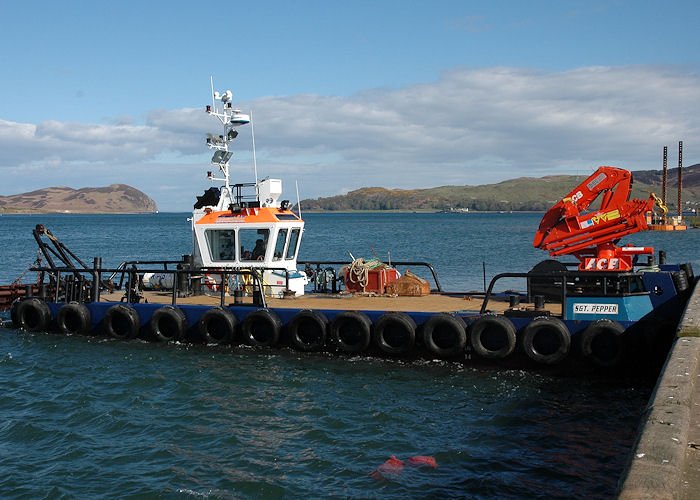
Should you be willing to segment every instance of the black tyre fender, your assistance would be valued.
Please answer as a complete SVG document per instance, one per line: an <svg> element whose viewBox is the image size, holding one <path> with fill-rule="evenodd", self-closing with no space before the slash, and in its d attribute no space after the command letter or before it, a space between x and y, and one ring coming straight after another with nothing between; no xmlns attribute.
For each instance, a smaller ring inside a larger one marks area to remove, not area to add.
<svg viewBox="0 0 700 500"><path fill-rule="evenodd" d="M409 315L403 312L386 312L373 324L373 336L375 344L384 352L391 355L405 354L414 348L416 335L416 323Z"/></svg>
<svg viewBox="0 0 700 500"><path fill-rule="evenodd" d="M118 340L124 340L136 338L139 334L141 323L140 317L138 313L133 307L123 304L117 304L110 307L106 312L103 321L103 329L106 335Z"/></svg>
<svg viewBox="0 0 700 500"><path fill-rule="evenodd" d="M70 302L61 306L57 314L57 324L59 332L66 334L74 334L87 335L91 329L91 315L89 310L84 304L76 302Z"/></svg>
<svg viewBox="0 0 700 500"><path fill-rule="evenodd" d="M234 340L236 329L239 323L233 312L226 308L218 306L205 311L202 315L198 323L199 332L205 342L215 344L225 344L230 343Z"/></svg>
<svg viewBox="0 0 700 500"><path fill-rule="evenodd" d="M290 341L296 349L307 352L320 350L325 346L326 335L329 323L327 317L322 313L318 311L305 309L297 312L287 326Z"/></svg>
<svg viewBox="0 0 700 500"><path fill-rule="evenodd" d="M694 272L692 266L692 265L689 261L688 263L684 263L680 265L681 270L685 272L688 282L691 287L695 284L695 279Z"/></svg>
<svg viewBox="0 0 700 500"><path fill-rule="evenodd" d="M268 309L262 308L251 312L245 317L241 324L241 334L246 343L253 346L263 346L270 347L276 345L279 340L282 324L276 313Z"/></svg>
<svg viewBox="0 0 700 500"><path fill-rule="evenodd" d="M469 327L468 331L470 343L475 353L482 358L495 359L502 359L512 354L516 346L516 329L512 322L506 317L493 314L485 314L474 320Z"/></svg>
<svg viewBox="0 0 700 500"><path fill-rule="evenodd" d="M156 310L151 317L149 323L150 329L157 341L178 341L184 338L189 327L188 321L184 312L180 309L171 305L166 305Z"/></svg>
<svg viewBox="0 0 700 500"><path fill-rule="evenodd" d="M464 351L466 343L466 324L462 318L454 314L441 312L433 315L423 324L423 344L430 354L439 358L444 359L461 355Z"/></svg>
<svg viewBox="0 0 700 500"><path fill-rule="evenodd" d="M610 319L605 318L593 321L579 334L579 338L581 353L584 357L603 367L612 367L617 366L625 355L625 344L623 335L625 328L619 323Z"/></svg>
<svg viewBox="0 0 700 500"><path fill-rule="evenodd" d="M19 305L21 301L22 300L18 298L13 301L11 306L10 313L11 320L15 328L18 328L17 311Z"/></svg>
<svg viewBox="0 0 700 500"><path fill-rule="evenodd" d="M331 340L336 348L342 352L347 353L357 353L365 351L371 342L371 320L363 313L359 311L343 311L334 317L330 324L329 333Z"/></svg>
<svg viewBox="0 0 700 500"><path fill-rule="evenodd" d="M684 270L680 270L672 273L672 279L677 293L681 293L689 288L689 282L687 274Z"/></svg>
<svg viewBox="0 0 700 500"><path fill-rule="evenodd" d="M567 356L569 352L571 343L571 337L565 324L557 318L546 316L541 316L534 319L524 327L521 333L521 337L522 347L527 356L534 361L543 364L552 365L562 362Z"/></svg>
<svg viewBox="0 0 700 500"><path fill-rule="evenodd" d="M16 319L15 326L16 328L30 332L42 332L47 331L52 319L51 313L47 304L38 298L27 298L19 302L17 306L15 315Z"/></svg>

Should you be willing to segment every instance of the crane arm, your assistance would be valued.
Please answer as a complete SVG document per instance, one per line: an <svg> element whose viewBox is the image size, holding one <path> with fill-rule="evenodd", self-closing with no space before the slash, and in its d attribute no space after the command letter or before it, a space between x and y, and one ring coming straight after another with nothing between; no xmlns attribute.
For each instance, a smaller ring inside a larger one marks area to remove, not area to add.
<svg viewBox="0 0 700 500"><path fill-rule="evenodd" d="M653 209L656 197L652 194L647 200L630 199L632 180L631 172L614 167L602 166L549 210L543 217L533 242L534 246L549 252L552 256L573 255L580 260L580 269L608 270L612 269L627 270L632 269L632 255L653 253L653 247L617 247L616 245L622 237L640 231L647 230L646 213ZM602 196L599 209L589 212L585 212L599 196Z"/></svg>

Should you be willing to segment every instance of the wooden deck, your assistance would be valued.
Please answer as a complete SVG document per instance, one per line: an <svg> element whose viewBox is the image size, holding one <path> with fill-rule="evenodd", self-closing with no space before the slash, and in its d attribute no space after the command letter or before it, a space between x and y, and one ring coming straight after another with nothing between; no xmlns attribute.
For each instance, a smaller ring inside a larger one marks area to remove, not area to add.
<svg viewBox="0 0 700 500"><path fill-rule="evenodd" d="M425 312L463 312L478 313L482 305L483 295L464 295L459 297L436 294L418 297L372 296L357 294L340 294L336 295L316 294L308 294L300 297L282 298L266 298L268 307L282 309L351 310ZM222 298L218 295L202 295L178 298L176 304L218 306ZM165 291L145 291L144 296L149 303L171 304L172 293ZM500 312L505 311L509 305L507 300L492 297L488 305L488 310ZM119 302L124 296L124 291L101 295L101 302ZM546 304L546 309L556 316L561 314L561 304ZM234 303L234 297L225 296L225 305ZM534 309L533 304L521 304L519 308ZM243 299L246 305L253 305L250 296Z"/></svg>

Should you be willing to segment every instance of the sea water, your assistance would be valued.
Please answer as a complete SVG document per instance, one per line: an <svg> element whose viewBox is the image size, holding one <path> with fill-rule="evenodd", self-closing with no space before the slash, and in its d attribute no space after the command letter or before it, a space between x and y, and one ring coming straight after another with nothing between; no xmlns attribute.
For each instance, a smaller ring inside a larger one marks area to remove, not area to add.
<svg viewBox="0 0 700 500"><path fill-rule="evenodd" d="M0 493L11 498L131 497L136 498L530 498L611 497L622 472L653 383L647 380L612 380L604 377L566 378L534 372L478 368L463 363L440 361L399 361L275 350L109 340L104 338L0 330ZM307 223L300 258L338 260L376 255L383 260L432 262L444 288L450 290L481 290L486 279L500 272L525 271L548 256L530 245L541 214L391 214L303 214ZM145 215L30 215L0 217L0 284L15 280L37 256L31 228L43 223L87 264L100 255L106 268L128 260L178 259L192 248L187 214ZM644 233L631 238L632 243L666 248L670 261L690 262L700 270L695 231L680 233ZM435 457L438 467L405 467L400 473L379 479L370 474L392 455L402 460L419 454Z"/></svg>

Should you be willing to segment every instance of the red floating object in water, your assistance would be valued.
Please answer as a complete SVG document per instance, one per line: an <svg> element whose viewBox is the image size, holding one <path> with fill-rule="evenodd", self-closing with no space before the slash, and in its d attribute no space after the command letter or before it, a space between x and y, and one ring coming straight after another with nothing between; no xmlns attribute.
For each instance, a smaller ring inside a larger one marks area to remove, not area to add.
<svg viewBox="0 0 700 500"><path fill-rule="evenodd" d="M378 467L379 471L384 474L394 475L398 474L403 470L404 464L401 460L392 455L386 462Z"/></svg>
<svg viewBox="0 0 700 500"><path fill-rule="evenodd" d="M404 468L404 462L393 455L386 462L382 464L375 470L369 476L379 479L383 479L387 477L394 477L400 475ZM413 456L406 460L405 465L413 467L429 466L437 469L437 463L433 456Z"/></svg>
<svg viewBox="0 0 700 500"><path fill-rule="evenodd" d="M386 462L382 464L374 471L370 475L377 479L382 479L388 476L398 476L402 472L404 465L403 461L399 460L393 455Z"/></svg>
<svg viewBox="0 0 700 500"><path fill-rule="evenodd" d="M437 464L435 459L431 456L414 456L406 459L406 465L413 466L429 466L437 468Z"/></svg>

